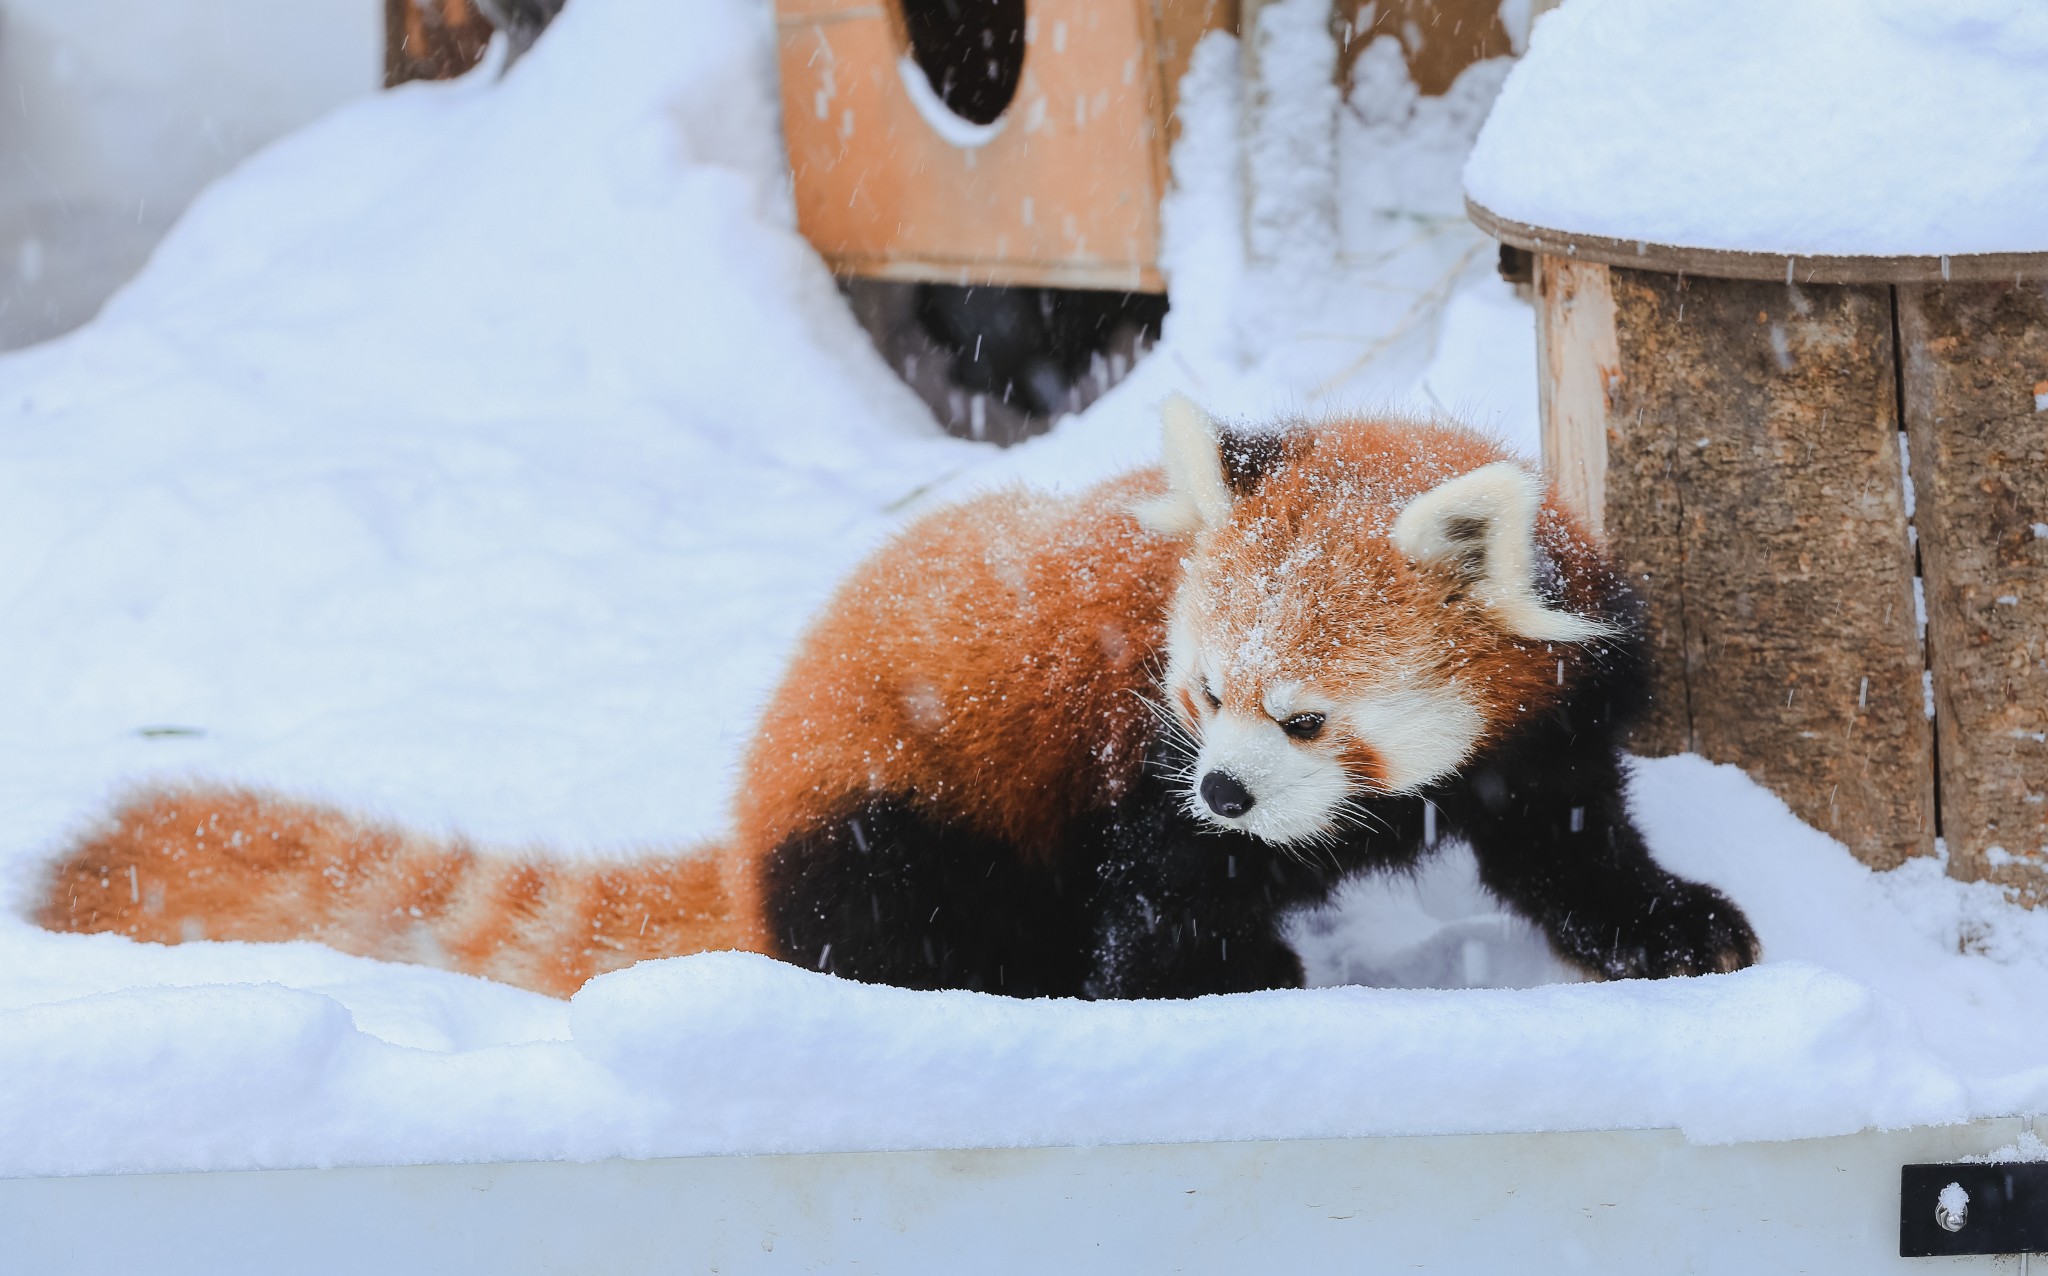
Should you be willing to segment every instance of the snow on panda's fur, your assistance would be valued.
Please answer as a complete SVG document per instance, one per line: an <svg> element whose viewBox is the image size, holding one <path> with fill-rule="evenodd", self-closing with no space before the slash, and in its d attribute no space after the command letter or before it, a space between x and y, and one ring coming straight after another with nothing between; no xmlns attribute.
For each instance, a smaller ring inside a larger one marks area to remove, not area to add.
<svg viewBox="0 0 2048 1276"><path fill-rule="evenodd" d="M590 864L492 856L265 795L210 791L148 793L118 812L58 866L39 919L55 929L116 931L144 939L317 939L347 951L454 967L565 996L592 975L651 957L738 946L865 981L1034 995L1175 996L1300 984L1303 969L1280 935L1280 918L1361 870L1411 865L1437 836L1469 842L1487 888L1543 929L1557 952L1599 976L1659 976L1736 969L1756 959L1756 937L1728 899L1658 868L1628 816L1617 737L1643 694L1642 644L1627 588L1534 477L1483 438L1455 428L1360 417L1263 433L1224 430L1179 399L1166 409L1165 464L1069 497L1002 491L921 519L855 571L803 638L746 754L729 842L677 857Z"/></svg>

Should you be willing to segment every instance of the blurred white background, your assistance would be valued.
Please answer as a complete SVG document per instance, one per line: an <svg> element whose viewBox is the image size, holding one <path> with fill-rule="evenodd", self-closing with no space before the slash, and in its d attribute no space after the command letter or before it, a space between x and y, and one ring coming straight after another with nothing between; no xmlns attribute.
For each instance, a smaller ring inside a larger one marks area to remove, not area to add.
<svg viewBox="0 0 2048 1276"><path fill-rule="evenodd" d="M146 259L153 246L201 187L259 147L351 97L372 92L381 84L382 7L378 0L0 0L0 350L48 339L85 321Z"/></svg>

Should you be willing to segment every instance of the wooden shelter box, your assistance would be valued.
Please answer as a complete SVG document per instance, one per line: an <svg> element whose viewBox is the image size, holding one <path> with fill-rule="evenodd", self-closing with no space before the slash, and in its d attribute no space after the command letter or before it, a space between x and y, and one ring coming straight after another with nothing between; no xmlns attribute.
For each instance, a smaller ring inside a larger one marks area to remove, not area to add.
<svg viewBox="0 0 2048 1276"><path fill-rule="evenodd" d="M1199 38L1213 30L1237 31L1259 0L872 0L777 0L783 121L800 227L838 275L949 283L1161 292L1159 207L1167 187L1178 90ZM1438 94L1471 62L1511 51L1493 0L1335 0L1331 17L1346 69L1355 50L1377 35L1396 32L1423 91ZM991 127L945 119L936 86L961 77L986 77L1007 48L1022 55L1014 90ZM963 23L989 39L955 39Z"/></svg>
<svg viewBox="0 0 2048 1276"><path fill-rule="evenodd" d="M2030 903L2048 899L2048 254L1902 258L1823 258L1693 250L1572 235L1507 221L1473 205L1473 219L1502 241L1535 253L1544 459L1554 482L1606 537L1647 603L1658 670L1653 711L1633 743L1642 754L1695 753L1741 766L1875 868L1946 847L1953 875L2001 883Z"/></svg>
<svg viewBox="0 0 2048 1276"><path fill-rule="evenodd" d="M841 274L940 282L1160 291L1158 207L1167 179L1167 155L1176 89L1201 34L1234 22L1234 5L1224 0L1035 0L991 7L1009 11L1022 61L1013 96L991 125L946 118L931 76L984 75L984 53L999 54L1012 35L999 29L990 50L967 48L955 68L938 60L947 50L929 49L920 65L902 0L779 0L777 9L784 127L801 230Z"/></svg>

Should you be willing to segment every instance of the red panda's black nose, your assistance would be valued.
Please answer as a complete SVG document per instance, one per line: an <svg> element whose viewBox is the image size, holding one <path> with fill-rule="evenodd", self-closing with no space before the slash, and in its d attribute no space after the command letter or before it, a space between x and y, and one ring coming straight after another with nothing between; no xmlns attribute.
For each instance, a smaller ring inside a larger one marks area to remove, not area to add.
<svg viewBox="0 0 2048 1276"><path fill-rule="evenodd" d="M1233 777L1223 771L1213 771L1204 776L1199 787L1200 796L1212 811L1225 818L1237 818L1249 811L1256 804L1253 794Z"/></svg>

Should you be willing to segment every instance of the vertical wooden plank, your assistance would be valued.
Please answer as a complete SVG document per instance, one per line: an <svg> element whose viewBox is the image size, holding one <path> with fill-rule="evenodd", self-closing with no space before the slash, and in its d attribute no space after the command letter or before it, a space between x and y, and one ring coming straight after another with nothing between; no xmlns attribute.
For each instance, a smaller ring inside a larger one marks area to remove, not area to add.
<svg viewBox="0 0 2048 1276"><path fill-rule="evenodd" d="M1906 424L1911 444L1940 746L1942 824L1953 874L2007 884L2032 903L2048 900L2048 281L1913 286L1898 288Z"/></svg>
<svg viewBox="0 0 2048 1276"><path fill-rule="evenodd" d="M1633 752L1665 757L1694 747L1687 693L1680 506L1668 421L1630 407L1625 418L1614 398L1622 377L1615 295L1608 266L1539 253L1535 260L1540 422L1545 475L1561 496L1605 542L1645 605L1648 641L1653 663L1650 705L1626 742Z"/></svg>
<svg viewBox="0 0 2048 1276"><path fill-rule="evenodd" d="M1613 267L1610 271L1620 365L1611 389L1607 526L1610 540L1649 598L1663 671L1658 712L1640 747L1670 747L1674 718L1682 713L1686 747L1716 761L1738 764L1867 863L1884 868L1933 849L1933 736L1923 709L1923 656L1917 633L1899 451L1890 290L1882 286L1811 286L1705 279Z"/></svg>
<svg viewBox="0 0 2048 1276"><path fill-rule="evenodd" d="M1535 290L1538 309L1539 410L1544 471L1553 486L1596 536L1604 537L1609 436L1610 388L1619 368L1614 305L1606 266L1541 255L1536 259Z"/></svg>
<svg viewBox="0 0 2048 1276"><path fill-rule="evenodd" d="M1679 504L1668 421L1629 408L1625 417L1615 398L1622 377L1615 294L1609 267L1540 253L1535 260L1540 419L1545 477L1609 546L1617 563L1644 602L1653 667L1650 705L1627 742L1632 751L1651 757L1685 752L1693 746L1686 680Z"/></svg>
<svg viewBox="0 0 2048 1276"><path fill-rule="evenodd" d="M494 30L471 0L385 0L385 88L420 79L436 80L456 78L474 67L482 59Z"/></svg>
<svg viewBox="0 0 2048 1276"><path fill-rule="evenodd" d="M1609 267L1539 253L1535 263L1540 423L1545 474L1560 495L1605 542L1645 605L1653 670L1650 704L1627 741L1634 753L1661 757L1693 748L1686 680L1679 507L1667 421L1619 416L1614 398L1621 376L1616 307Z"/></svg>
<svg viewBox="0 0 2048 1276"><path fill-rule="evenodd" d="M1584 369L1578 375L1598 390L1606 406L1603 530L1616 560L1645 604L1648 638L1654 664L1649 709L1629 739L1629 747L1641 755L1660 756L1694 750L1687 643L1682 496L1674 450L1676 433L1671 413L1648 413L1638 399L1649 387L1628 384L1631 375L1643 375L1624 364L1622 305L1628 303L1626 322L1643 322L1646 310L1638 278L1609 268L1606 301L1616 333L1609 366ZM1639 343L1631 343L1630 357L1643 358Z"/></svg>

